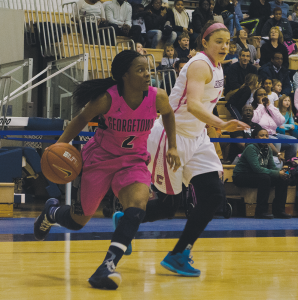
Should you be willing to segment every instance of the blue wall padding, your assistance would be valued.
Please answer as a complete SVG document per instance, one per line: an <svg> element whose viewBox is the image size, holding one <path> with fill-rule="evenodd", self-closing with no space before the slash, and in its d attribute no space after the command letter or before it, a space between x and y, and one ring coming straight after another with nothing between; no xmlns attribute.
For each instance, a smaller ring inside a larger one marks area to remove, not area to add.
<svg viewBox="0 0 298 300"><path fill-rule="evenodd" d="M27 130L63 130L64 119L57 119L56 118L50 119L34 117L30 118L29 117L28 125L24 128Z"/></svg>
<svg viewBox="0 0 298 300"><path fill-rule="evenodd" d="M13 182L14 177L15 178L21 178L22 176L22 149L20 148L18 149L14 149L1 152L0 153L0 182Z"/></svg>

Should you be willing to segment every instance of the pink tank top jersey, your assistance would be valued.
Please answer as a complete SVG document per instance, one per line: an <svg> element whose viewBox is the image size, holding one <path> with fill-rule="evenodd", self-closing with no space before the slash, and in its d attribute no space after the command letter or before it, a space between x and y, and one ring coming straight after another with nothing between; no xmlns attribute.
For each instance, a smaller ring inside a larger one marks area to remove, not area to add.
<svg viewBox="0 0 298 300"><path fill-rule="evenodd" d="M94 137L97 143L104 149L114 155L144 154L148 155L147 146L147 140L155 121L157 115L156 106L156 102L157 88L149 86L148 92L146 92L145 96L139 107L134 110L129 107L122 96L119 95L117 85L115 85L106 91L111 95L112 103L109 112L103 116L99 116L99 126Z"/></svg>

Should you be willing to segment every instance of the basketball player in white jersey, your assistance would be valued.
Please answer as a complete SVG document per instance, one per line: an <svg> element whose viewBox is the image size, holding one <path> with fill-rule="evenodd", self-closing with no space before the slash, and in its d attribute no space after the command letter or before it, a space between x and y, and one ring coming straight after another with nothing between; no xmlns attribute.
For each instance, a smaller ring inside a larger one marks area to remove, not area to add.
<svg viewBox="0 0 298 300"><path fill-rule="evenodd" d="M225 194L219 176L223 171L222 165L216 153L214 146L210 141L205 128L206 124L231 132L248 129L248 125L237 120L225 122L211 113L222 94L224 82L223 70L220 63L228 53L230 37L229 31L223 24L209 21L202 30L199 47L201 52L192 58L182 69L169 98L175 114L177 147L181 162L181 167L174 173L167 165L165 156L167 149L167 138L161 118L156 121L149 137L147 146L152 158L148 167L152 174L152 181L158 190L168 195L176 195L182 192L182 182L187 186L190 182L193 184L198 202L197 206L193 209L180 238L173 250L164 259L160 264L170 271L187 276L199 276L201 271L191 266L190 250L197 239L211 220L218 207L224 200ZM159 208L149 201L147 205L145 222L166 217L166 210L163 217L161 212L154 216L154 214Z"/></svg>

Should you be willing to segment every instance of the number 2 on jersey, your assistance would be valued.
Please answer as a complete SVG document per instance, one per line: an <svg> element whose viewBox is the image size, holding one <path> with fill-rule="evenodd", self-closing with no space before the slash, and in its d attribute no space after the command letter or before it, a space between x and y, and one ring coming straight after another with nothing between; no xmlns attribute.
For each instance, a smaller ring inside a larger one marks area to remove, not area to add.
<svg viewBox="0 0 298 300"><path fill-rule="evenodd" d="M125 148L132 149L134 146L132 142L134 140L135 136L130 136L124 140L121 147Z"/></svg>

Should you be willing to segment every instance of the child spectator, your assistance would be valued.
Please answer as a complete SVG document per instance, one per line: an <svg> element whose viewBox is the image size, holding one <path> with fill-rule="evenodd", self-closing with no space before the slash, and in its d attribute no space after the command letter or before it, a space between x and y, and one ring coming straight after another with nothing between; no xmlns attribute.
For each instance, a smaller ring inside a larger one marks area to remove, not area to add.
<svg viewBox="0 0 298 300"><path fill-rule="evenodd" d="M190 20L189 16L185 10L183 0L175 0L174 3L174 7L173 9L169 9L167 13L167 21L169 21L173 29L177 34L177 38L178 37L184 32L188 34L190 38L190 44L193 49L194 45L196 39L198 35L198 33L194 32Z"/></svg>
<svg viewBox="0 0 298 300"><path fill-rule="evenodd" d="M237 48L235 40L230 42L229 52L225 58L226 59L222 62L224 73L225 74L227 73L229 68L231 64L238 62L238 54L236 54Z"/></svg>
<svg viewBox="0 0 298 300"><path fill-rule="evenodd" d="M179 60L178 55L172 44L166 44L164 48L163 59L162 57L161 65L163 69L174 69L174 65L177 60Z"/></svg>
<svg viewBox="0 0 298 300"><path fill-rule="evenodd" d="M270 101L270 103L277 107L278 103L278 98L279 98L277 94L271 90L273 85L272 79L268 78L263 80L263 87L267 93L267 96ZM277 104L276 102L277 100Z"/></svg>
<svg viewBox="0 0 298 300"><path fill-rule="evenodd" d="M237 92L229 98L228 102L225 105L233 117L234 118L240 120L242 119L241 115L242 109L246 104L252 93L258 88L259 84L258 79L258 75L254 74L247 74L245 78L245 82Z"/></svg>
<svg viewBox="0 0 298 300"><path fill-rule="evenodd" d="M189 58L193 57L196 53L195 49L190 51L189 46L189 36L187 33L183 32L178 38L178 42L179 46L175 49L178 55L178 58L186 57Z"/></svg>
<svg viewBox="0 0 298 300"><path fill-rule="evenodd" d="M272 82L272 91L276 93L279 98L281 95L282 87L282 83L281 81L277 79L273 79Z"/></svg>
<svg viewBox="0 0 298 300"><path fill-rule="evenodd" d="M294 116L293 112L292 111L292 105L290 97L286 95L282 95L279 99L278 103L278 107L280 111L280 112L285 118L285 122L275 130L281 134L286 134L286 132L290 133L290 135L295 137L298 138L298 126L296 125L295 124L293 116Z"/></svg>

